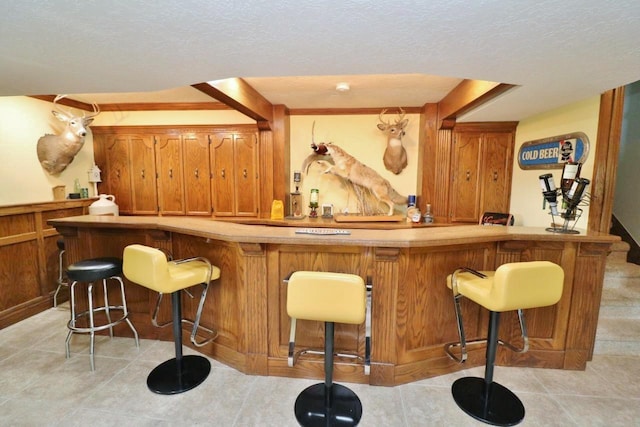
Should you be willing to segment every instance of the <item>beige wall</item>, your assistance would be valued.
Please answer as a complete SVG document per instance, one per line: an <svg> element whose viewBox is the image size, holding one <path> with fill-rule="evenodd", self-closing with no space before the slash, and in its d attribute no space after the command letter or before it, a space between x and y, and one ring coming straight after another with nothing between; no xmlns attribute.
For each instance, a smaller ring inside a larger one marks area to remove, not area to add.
<svg viewBox="0 0 640 427"><path fill-rule="evenodd" d="M408 114L406 117L409 121L402 140L408 155L408 165L398 176L386 170L383 163L383 154L386 147L386 136L377 128L378 114L369 115L292 116L290 122L291 170L301 170L305 159L314 152L309 148L312 141L312 127L315 120L315 143L331 142L339 146L357 159L376 171L384 178L402 195L416 194L417 184L417 160L419 136L419 114ZM319 204L333 204L336 213L348 208L351 213L357 212L357 204L354 195L341 186L339 179L328 174L321 174L321 167L311 165L308 176L303 175L301 190L304 198L304 206L308 205L308 199L311 188L319 188ZM401 212L406 206L397 206ZM293 192L293 183L289 183ZM305 208L305 214L309 209Z"/></svg>
<svg viewBox="0 0 640 427"><path fill-rule="evenodd" d="M517 128L511 196L511 205L510 212L514 214L516 221L516 225L535 226L550 226L551 218L547 205L546 210L542 209L543 200L538 175L549 172L553 174L556 185L560 183L562 169L539 170L523 170L518 166L517 155L519 149L524 142L549 137L575 132L582 132L586 134L590 142L590 148L587 160L582 168L581 176L592 180L598 122L600 97L596 96L582 101L529 118L520 122ZM589 207L582 207L584 211L575 228L584 229L588 226ZM590 185L586 192L592 191Z"/></svg>
<svg viewBox="0 0 640 427"><path fill-rule="evenodd" d="M52 187L65 184L67 192L73 191L74 181L77 177L82 187L88 187L88 176L87 172L93 163L93 149L90 134L85 140L85 144L71 164L59 176L51 176L41 167L37 157L36 148L38 139L46 133L57 133L64 125L51 114L52 103L26 97L0 97L0 157L3 162L0 172L0 205L7 205L48 201L53 200Z"/></svg>
<svg viewBox="0 0 640 427"><path fill-rule="evenodd" d="M51 103L27 97L0 97L0 156L4 161L0 174L0 205L39 202L52 200L52 186L65 185L68 193L73 187L74 179L78 178L83 187L89 187L87 172L93 163L92 135L88 135L84 146L72 164L57 177L50 176L41 167L37 159L36 146L39 136L60 130L60 124L51 113ZM386 139L376 126L378 120L377 115L291 116L291 166L293 170L300 170L305 159L311 152L311 128L315 120L315 142L334 142L388 179L394 188L404 195L415 194L417 187L417 158L419 134L419 115L408 115L409 123L403 140L409 157L408 167L399 175L394 175L383 167L382 160ZM591 143L589 157L583 169L583 176L591 179L596 141L599 100L598 96L524 120L519 124L516 134L516 154L522 142L577 131L585 132ZM220 111L111 112L100 113L93 125L125 125L254 123L251 119L237 112L224 110ZM538 177L544 171L538 170L521 171L515 158L510 211L514 213L519 224L531 226L546 226L551 222L547 210L542 211L542 200ZM348 206L353 213L356 205L347 202L347 196L332 177L317 175L304 181L301 189L307 203L310 188L320 188L320 203L333 203L337 213ZM577 227L586 228L588 211L587 207ZM561 170L552 170L555 180L559 182Z"/></svg>
<svg viewBox="0 0 640 427"><path fill-rule="evenodd" d="M85 139L85 144L72 163L58 176L50 176L39 164L36 149L38 139L46 133L58 133L64 125L51 114L52 103L28 97L17 96L15 97L0 97L0 157L3 161L3 165L0 169L0 205L8 205L49 201L53 200L52 187L60 185L66 186L66 193L73 192L75 178L79 180L81 186L89 188L89 194L93 195L92 185L88 182L88 171L93 164L94 156L92 135L90 131ZM170 111L136 112L127 111L105 112L96 117L92 125L97 126L120 125L201 124L238 124L255 123L255 121L235 111L227 110L214 111ZM84 112L75 110L80 114Z"/></svg>

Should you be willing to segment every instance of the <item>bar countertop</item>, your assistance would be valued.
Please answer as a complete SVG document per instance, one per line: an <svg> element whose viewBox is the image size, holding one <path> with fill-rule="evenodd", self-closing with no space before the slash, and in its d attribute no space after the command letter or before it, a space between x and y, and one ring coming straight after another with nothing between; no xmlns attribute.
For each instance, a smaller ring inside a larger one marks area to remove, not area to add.
<svg viewBox="0 0 640 427"><path fill-rule="evenodd" d="M302 223L298 226L277 226L257 224L244 224L227 221L221 221L205 218L182 217L132 216L102 216L84 215L48 220L55 227L119 228L124 229L150 228L171 232L183 232L191 235L234 242L257 243L321 245L335 245L338 241L341 246L366 246L408 248L495 241L526 240L577 242L596 242L609 243L619 240L619 237L599 232L580 230L580 234L564 234L548 232L543 227L461 225L457 226L390 229L372 229L352 228L342 223L339 228L349 230L351 235L319 235L297 234L296 229L309 227L314 228L313 224Z"/></svg>

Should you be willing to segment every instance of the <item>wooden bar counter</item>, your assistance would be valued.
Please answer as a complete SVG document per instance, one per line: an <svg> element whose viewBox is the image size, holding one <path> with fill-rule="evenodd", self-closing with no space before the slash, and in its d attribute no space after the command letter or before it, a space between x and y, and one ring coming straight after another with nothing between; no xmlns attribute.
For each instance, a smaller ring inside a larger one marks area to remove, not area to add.
<svg viewBox="0 0 640 427"><path fill-rule="evenodd" d="M531 351L518 355L505 349L499 349L498 363L502 365L584 370L592 356L607 252L617 237L598 233L561 235L530 227L464 226L405 228L388 230L351 228L350 236L320 236L295 234L296 228L241 224L189 217L144 217L78 216L48 220L64 237L70 261L99 256L121 256L125 245L139 243L169 250L176 259L192 256L205 256L221 269L221 279L211 287L203 316L203 325L219 330L219 337L200 351L247 374L324 378L321 358L300 358L292 369L287 366L289 319L285 310L286 288L282 280L294 270L332 271L358 274L372 284L372 352L371 375L365 376L362 364L347 359L336 362L335 380L385 385L398 385L484 363L484 348L471 349L467 363L459 366L444 354L443 344L458 340L451 292L446 286L446 276L462 265L482 270L493 270L503 263L547 259L564 267L565 277L563 296L557 305L526 311ZM149 319L157 296L145 288L127 282L127 301L132 314L132 320L142 337L170 339L170 330L153 328ZM364 353L364 325L336 325L336 349ZM482 336L487 328L487 311L468 301L464 301L463 311L468 339ZM322 347L323 326L320 322L298 321L297 347ZM515 313L506 313L503 318L500 337L517 339L519 331ZM192 315L196 307L195 301L185 297L184 313ZM165 301L161 313L168 321L170 314L170 303ZM124 327L116 332L127 335Z"/></svg>

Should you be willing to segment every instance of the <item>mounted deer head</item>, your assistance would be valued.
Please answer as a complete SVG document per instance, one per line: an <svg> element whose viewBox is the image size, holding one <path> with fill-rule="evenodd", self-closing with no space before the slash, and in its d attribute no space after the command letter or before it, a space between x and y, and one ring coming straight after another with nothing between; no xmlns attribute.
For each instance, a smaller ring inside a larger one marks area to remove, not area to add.
<svg viewBox="0 0 640 427"><path fill-rule="evenodd" d="M55 110L52 111L53 115L59 120L65 123L65 129L58 135L46 134L39 139L37 145L37 152L38 158L42 166L49 174L56 175L62 172L73 160L84 144L85 137L87 132L86 128L92 123L94 117L100 113L98 105L94 103L92 105L93 112L89 115L77 116L68 111L62 110L57 102L67 95L57 95L53 101Z"/></svg>
<svg viewBox="0 0 640 427"><path fill-rule="evenodd" d="M387 137L387 145L383 157L385 168L395 174L399 174L407 165L407 154L401 140L405 133L404 129L408 123L408 119L404 119L405 113L403 109L399 107L400 114L393 124L383 119L383 115L386 113L387 109L383 109L379 116L380 123L377 125L378 129L384 132Z"/></svg>

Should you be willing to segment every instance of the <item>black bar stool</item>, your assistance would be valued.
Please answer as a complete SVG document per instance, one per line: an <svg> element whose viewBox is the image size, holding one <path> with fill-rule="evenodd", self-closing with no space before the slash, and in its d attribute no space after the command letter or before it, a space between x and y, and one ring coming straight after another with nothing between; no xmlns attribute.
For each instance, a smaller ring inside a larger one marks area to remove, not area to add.
<svg viewBox="0 0 640 427"><path fill-rule="evenodd" d="M564 273L561 267L548 261L532 261L503 264L495 271L477 271L467 268L460 268L447 277L447 285L452 289L460 342L447 344L444 349L451 358L462 363L467 359L466 345L474 343L487 342L486 361L484 378L466 377L456 380L452 386L452 394L456 403L465 413L478 420L489 424L501 426L510 426L518 424L525 418L525 408L519 398L507 388L493 380L496 354L499 344L518 352L528 351L528 341L523 311L525 309L549 306L558 302L563 292ZM466 341L460 306L460 300L463 296L488 309L490 313L487 339ZM500 312L517 310L523 339L523 346L519 348L498 339ZM457 347L461 348L459 357L451 350Z"/></svg>
<svg viewBox="0 0 640 427"><path fill-rule="evenodd" d="M200 384L208 377L211 367L209 360L201 355L182 355L182 322L192 323L191 342L199 348L215 340L217 333L200 325L200 319L210 282L220 277L220 269L210 263L208 259L201 257L196 257L179 260L168 261L165 253L158 249L137 244L126 246L123 256L123 268L126 279L159 293L157 302L152 319L153 324L160 327L172 324L174 337L175 357L164 362L152 370L147 379L147 386L153 392L160 394L178 394L192 389ZM181 303L181 291L196 285L202 285L203 287L194 322L182 318ZM158 326L157 316L162 295L166 293L170 293L172 298L172 321ZM197 342L196 335L199 328L209 333L206 339Z"/></svg>
<svg viewBox="0 0 640 427"><path fill-rule="evenodd" d="M287 295L287 313L291 318L321 321L325 322L325 338L324 359L325 381L311 386L301 392L295 402L294 411L298 422L304 427L353 426L358 424L362 415L362 403L354 392L345 386L333 383L334 327L334 323L362 324L366 319L366 287L363 279L356 275L340 273L304 271L295 271L288 280Z"/></svg>
<svg viewBox="0 0 640 427"><path fill-rule="evenodd" d="M128 318L128 312L122 277L122 260L118 258L104 257L83 260L67 266L66 275L71 282L70 289L70 302L71 318L68 324L69 332L66 339L66 357L70 358L70 341L73 333L90 333L90 359L91 371L95 370L94 353L95 332L109 329L109 334L113 338L113 327L119 323L125 321L133 332L136 346L140 347L137 332ZM88 296L88 310L78 313L76 312L75 293L75 288L78 283L86 283ZM109 305L107 280L112 279L119 281L122 305ZM104 305L95 307L93 299L93 283L102 280L103 287ZM95 315L99 312L104 312L106 319L106 323L99 325L95 324ZM113 310L122 312L122 316L112 320L111 314ZM84 318L88 319L88 325L82 327L77 321Z"/></svg>

